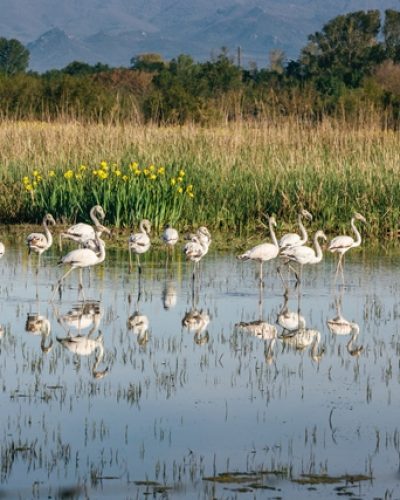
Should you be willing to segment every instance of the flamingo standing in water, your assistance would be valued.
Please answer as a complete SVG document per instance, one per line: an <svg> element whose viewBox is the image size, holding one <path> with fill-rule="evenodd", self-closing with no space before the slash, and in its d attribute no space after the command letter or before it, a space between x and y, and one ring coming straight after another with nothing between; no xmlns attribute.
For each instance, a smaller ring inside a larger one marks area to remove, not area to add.
<svg viewBox="0 0 400 500"><path fill-rule="evenodd" d="M162 239L166 246L168 248L172 249L178 241L179 240L179 236L178 231L169 224L164 225L164 230L162 234Z"/></svg>
<svg viewBox="0 0 400 500"><path fill-rule="evenodd" d="M323 255L321 247L319 243L320 238L326 241L327 239L325 234L322 230L318 230L315 234L313 242L314 248L309 247L305 246L300 246L288 248L282 251L281 255L290 261L298 263L300 266L300 277L296 275L298 284L301 283L302 271L303 266L307 264L315 264L321 262Z"/></svg>
<svg viewBox="0 0 400 500"><path fill-rule="evenodd" d="M128 246L129 250L130 270L132 270L132 256L131 258L132 250L136 255L137 259L137 263L139 274L141 274L140 255L146 253L149 249L151 245L151 241L149 236L151 229L151 224L149 220L143 219L139 225L139 232L131 234L129 239Z"/></svg>
<svg viewBox="0 0 400 500"><path fill-rule="evenodd" d="M28 248L28 253L34 252L38 254L38 268L40 265L40 258L41 254L50 248L53 242L53 238L51 233L48 227L49 224L53 225L57 224L51 214L46 214L43 219L42 224L44 229L44 233L30 233L27 237L26 241Z"/></svg>
<svg viewBox="0 0 400 500"><path fill-rule="evenodd" d="M305 244L308 240L308 235L305 227L302 222L303 217L312 222L312 217L311 213L304 209L302 209L298 215L298 224L300 231L301 235L294 233L287 233L281 237L278 243L281 250L290 247L300 246Z"/></svg>
<svg viewBox="0 0 400 500"><path fill-rule="evenodd" d="M275 217L271 216L269 219L269 227L271 238L273 243L266 243L260 244L254 247L242 254L236 257L240 260L252 260L256 261L260 263L260 283L263 284L263 263L267 261L271 260L277 257L279 253L279 246L274 230L274 225L276 228L276 222Z"/></svg>
<svg viewBox="0 0 400 500"><path fill-rule="evenodd" d="M192 278L194 283L195 278L195 274L196 266L200 261L207 253L211 242L211 234L205 226L201 226L197 231L196 234L191 235L191 240L184 245L183 251L187 260L189 260L194 263Z"/></svg>
<svg viewBox="0 0 400 500"><path fill-rule="evenodd" d="M343 282L344 284L344 277L343 266L342 261L346 252L352 248L360 246L362 241L360 233L355 225L355 221L357 220L365 224L366 224L366 220L364 216L359 213L355 213L351 220L351 227L356 237L355 240L353 237L345 235L335 237L331 241L329 245L328 250L333 253L338 253L339 257L335 277L335 282L340 268Z"/></svg>
<svg viewBox="0 0 400 500"><path fill-rule="evenodd" d="M90 217L94 225L94 228L92 225L84 223L78 223L70 227L64 232L60 233L60 249L62 246L62 238L72 240L82 245L89 240L95 240L96 238L95 232L99 232L99 237L104 232L110 235L110 230L104 226L100 223L99 219L104 220L105 216L103 208L99 205L94 205L90 211Z"/></svg>
<svg viewBox="0 0 400 500"><path fill-rule="evenodd" d="M60 287L63 281L74 269L79 268L81 272L83 268L92 266L100 263L104 261L106 253L105 250L105 245L104 241L100 239L97 233L95 235L96 241L100 251L97 254L94 250L87 248L82 248L73 250L63 257L59 262L60 265L67 265L71 267L68 270L58 281L52 297L53 298ZM80 289L83 289L82 277L82 273L80 273Z"/></svg>

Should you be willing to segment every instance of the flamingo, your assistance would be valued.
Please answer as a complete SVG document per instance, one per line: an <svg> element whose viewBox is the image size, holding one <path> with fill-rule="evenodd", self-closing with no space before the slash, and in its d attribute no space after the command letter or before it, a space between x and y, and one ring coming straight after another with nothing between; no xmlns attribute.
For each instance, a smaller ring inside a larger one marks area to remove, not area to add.
<svg viewBox="0 0 400 500"><path fill-rule="evenodd" d="M168 248L173 248L176 243L178 242L179 238L179 236L178 231L169 224L164 225L164 230L162 235L162 239L165 244Z"/></svg>
<svg viewBox="0 0 400 500"><path fill-rule="evenodd" d="M355 225L355 221L357 220L365 224L366 224L366 220L364 216L356 212L351 219L351 227L356 237L355 239L350 236L344 235L333 238L330 243L328 249L332 253L339 253L339 258L337 268L335 276L335 281L336 279L340 268L342 272L343 283L344 281L343 268L342 261L346 252L352 248L360 246L362 241L360 233Z"/></svg>
<svg viewBox="0 0 400 500"><path fill-rule="evenodd" d="M26 241L28 247L28 251L29 255L32 252L37 253L39 257L38 260L38 267L40 264L40 258L41 254L51 247L53 242L53 238L51 233L48 227L49 224L53 225L57 224L51 214L46 214L43 219L42 224L44 229L44 233L32 233L28 235Z"/></svg>
<svg viewBox="0 0 400 500"><path fill-rule="evenodd" d="M58 281L52 297L53 298L60 287L63 281L74 269L78 268L81 270L86 267L90 267L103 262L106 254L104 241L99 238L97 234L94 236L101 251L97 254L94 250L83 248L73 250L66 255L59 261L59 265L67 265L71 267L68 270ZM83 289L82 276L80 276L80 289Z"/></svg>
<svg viewBox="0 0 400 500"><path fill-rule="evenodd" d="M269 229L271 237L273 243L266 243L260 244L254 247L242 254L236 257L240 260L252 260L256 261L260 263L260 285L263 281L263 263L267 261L271 260L277 257L279 253L279 247L277 239L274 230L274 225L276 228L276 222L275 217L271 216L269 219Z"/></svg>
<svg viewBox="0 0 400 500"><path fill-rule="evenodd" d="M194 235L191 235L191 241L187 242L184 246L183 251L187 260L189 260L194 263L192 279L195 280L195 272L196 266L200 261L207 253L211 242L211 236L208 230L205 226L201 226Z"/></svg>
<svg viewBox="0 0 400 500"><path fill-rule="evenodd" d="M281 252L281 255L290 261L298 263L300 266L300 279L297 275L297 280L298 284L301 283L302 269L304 265L309 264L315 264L321 262L323 255L321 247L319 243L319 238L327 240L325 233L321 230L318 230L315 234L313 242L314 248L304 246L300 246L287 248Z"/></svg>
<svg viewBox="0 0 400 500"><path fill-rule="evenodd" d="M62 232L60 235L60 249L61 247L62 238L64 238L75 241L81 245L90 240L95 240L96 238L95 232L98 231L100 237L103 231L104 232L109 235L111 234L110 230L104 226L100 223L99 218L104 221L105 215L103 208L99 205L96 205L91 208L90 213L90 217L93 222L95 229L89 224L83 223L79 223L72 226L68 228L66 232Z"/></svg>
<svg viewBox="0 0 400 500"><path fill-rule="evenodd" d="M312 217L311 213L304 209L302 209L298 215L298 224L300 229L301 235L294 233L288 233L282 236L278 243L281 250L290 247L300 246L305 244L308 239L308 235L306 230L302 222L302 218L304 217L311 222L313 217Z"/></svg>
<svg viewBox="0 0 400 500"><path fill-rule="evenodd" d="M130 265L130 271L132 268L132 257L131 259L132 250L136 255L139 274L141 273L141 268L139 256L145 253L150 249L151 243L149 235L151 230L151 224L149 220L143 219L139 225L139 233L131 233L128 244L129 251Z"/></svg>
<svg viewBox="0 0 400 500"><path fill-rule="evenodd" d="M1 241L0 243L0 258L3 257L3 256L5 252L5 247L3 243Z"/></svg>

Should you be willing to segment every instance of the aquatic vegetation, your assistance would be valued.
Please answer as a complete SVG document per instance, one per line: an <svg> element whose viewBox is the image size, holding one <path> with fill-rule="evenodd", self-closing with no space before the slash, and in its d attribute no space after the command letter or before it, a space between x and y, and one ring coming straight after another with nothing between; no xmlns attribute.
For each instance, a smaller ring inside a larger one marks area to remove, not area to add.
<svg viewBox="0 0 400 500"><path fill-rule="evenodd" d="M150 165L142 166L137 162L130 162L126 164L120 164L101 161L100 163L90 166L83 164L73 168L44 171L33 170L32 174L23 176L22 184L30 210L38 213L49 211L69 220L86 213L91 205L96 204L102 205L116 227L131 225L140 218L150 218L157 227L165 221L177 221L186 203L194 198L194 189L192 184L188 182L185 170L179 168Z"/></svg>

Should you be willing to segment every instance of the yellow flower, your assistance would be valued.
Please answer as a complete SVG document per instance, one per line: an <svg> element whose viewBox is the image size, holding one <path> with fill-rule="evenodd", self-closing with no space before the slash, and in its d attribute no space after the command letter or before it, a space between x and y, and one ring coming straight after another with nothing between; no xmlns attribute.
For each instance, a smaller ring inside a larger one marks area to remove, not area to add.
<svg viewBox="0 0 400 500"><path fill-rule="evenodd" d="M42 176L41 175L37 175L36 178L36 179L39 183L42 179Z"/></svg>
<svg viewBox="0 0 400 500"><path fill-rule="evenodd" d="M122 179L125 183L128 179L128 176L127 175L123 175L122 178Z"/></svg>
<svg viewBox="0 0 400 500"><path fill-rule="evenodd" d="M151 174L149 177L150 180L154 180L158 178L157 177L155 174Z"/></svg>
<svg viewBox="0 0 400 500"><path fill-rule="evenodd" d="M108 170L108 167L109 169L107 162L105 161L103 161L100 163L100 167L104 170Z"/></svg>
<svg viewBox="0 0 400 500"><path fill-rule="evenodd" d="M183 188L182 187L178 187L177 190L177 192L181 194L183 192Z"/></svg>
<svg viewBox="0 0 400 500"><path fill-rule="evenodd" d="M155 170L155 166L152 164L151 164L148 169L149 169L150 172L153 172Z"/></svg>
<svg viewBox="0 0 400 500"><path fill-rule="evenodd" d="M116 169L118 170L114 170L116 171L114 172L117 177L121 176L121 174L122 174L120 170Z"/></svg>
<svg viewBox="0 0 400 500"><path fill-rule="evenodd" d="M92 173L94 177L95 176L98 176L99 172L100 171L95 170L94 169Z"/></svg>
<svg viewBox="0 0 400 500"><path fill-rule="evenodd" d="M108 177L108 173L102 170L101 169L98 173L98 176L103 180L104 180Z"/></svg>
<svg viewBox="0 0 400 500"><path fill-rule="evenodd" d="M192 191L193 189L193 184L192 186L191 184L187 186L186 189L186 190L188 193Z"/></svg>
<svg viewBox="0 0 400 500"><path fill-rule="evenodd" d="M194 196L193 192L189 192L187 193L189 197L193 198Z"/></svg>
<svg viewBox="0 0 400 500"><path fill-rule="evenodd" d="M74 177L74 172L71 170L69 170L64 173L64 175L65 179L69 180Z"/></svg>
<svg viewBox="0 0 400 500"><path fill-rule="evenodd" d="M26 191L33 191L33 186L30 184L26 184L25 187Z"/></svg>
<svg viewBox="0 0 400 500"><path fill-rule="evenodd" d="M34 170L33 173L33 174L35 177L39 175L39 171L38 170Z"/></svg>
<svg viewBox="0 0 400 500"><path fill-rule="evenodd" d="M79 170L81 171L85 171L87 170L87 166L86 166L82 164L81 166L80 164Z"/></svg>
<svg viewBox="0 0 400 500"><path fill-rule="evenodd" d="M55 177L56 174L54 170L50 170L48 173L48 177Z"/></svg>
<svg viewBox="0 0 400 500"><path fill-rule="evenodd" d="M183 176L182 178L181 176L177 178L177 182L179 183L183 181Z"/></svg>
<svg viewBox="0 0 400 500"><path fill-rule="evenodd" d="M163 167L159 167L157 171L158 174L161 175L165 173L165 168Z"/></svg>
<svg viewBox="0 0 400 500"><path fill-rule="evenodd" d="M138 163L136 162L131 162L129 166L132 171L134 171L138 169Z"/></svg>
<svg viewBox="0 0 400 500"><path fill-rule="evenodd" d="M171 186L174 186L176 183L176 179L174 178L172 178L170 182Z"/></svg>
<svg viewBox="0 0 400 500"><path fill-rule="evenodd" d="M179 173L179 177L184 177L185 175L185 171L184 170L180 170Z"/></svg>
<svg viewBox="0 0 400 500"><path fill-rule="evenodd" d="M29 184L29 177L25 176L24 176L22 180L23 183L25 184Z"/></svg>
<svg viewBox="0 0 400 500"><path fill-rule="evenodd" d="M137 177L138 176L142 173L141 172L138 168L137 171L136 169L134 173Z"/></svg>
<svg viewBox="0 0 400 500"><path fill-rule="evenodd" d="M33 187L37 187L37 182L35 181L33 181L32 185L33 183Z"/></svg>
<svg viewBox="0 0 400 500"><path fill-rule="evenodd" d="M146 175L147 176L150 172L150 170L145 168L143 171L144 175Z"/></svg>
<svg viewBox="0 0 400 500"><path fill-rule="evenodd" d="M75 175L76 179L81 180L83 178L82 174L79 173Z"/></svg>

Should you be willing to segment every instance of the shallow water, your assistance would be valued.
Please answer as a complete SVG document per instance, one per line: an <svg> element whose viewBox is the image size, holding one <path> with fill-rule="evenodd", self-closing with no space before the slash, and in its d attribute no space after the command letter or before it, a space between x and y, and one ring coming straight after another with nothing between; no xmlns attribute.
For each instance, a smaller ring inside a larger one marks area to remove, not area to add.
<svg viewBox="0 0 400 500"><path fill-rule="evenodd" d="M42 265L36 275L36 256L27 257L25 248L9 247L0 262L0 324L4 330L0 339L1 469L0 493L7 497L141 498L146 494L167 498L334 498L338 496L398 498L400 489L399 457L400 309L396 256L367 257L358 251L348 257L345 268L346 287L332 286L336 262L328 256L321 264L304 269L300 291L292 288L286 305L291 312L299 309L309 330L300 346L300 331L281 339L283 329L276 321L285 303L282 284L273 264L265 265L265 286L260 300L256 264L238 261L231 255L211 252L205 257L192 292L191 267L181 260L178 250L166 269L164 252L153 252L144 258L141 283L136 269L129 274L127 252L109 252L105 263L84 274L85 305L78 289L78 272L70 274L62 289L62 296L50 301L53 286L63 271L55 265L60 255L56 247L42 256ZM337 476L364 475L369 480L339 481L323 484L299 484L306 474ZM353 323L332 334L327 321L336 317L340 306L342 316ZM225 477L226 483L208 480L226 472L243 474ZM264 338L253 334L262 318ZM68 344L68 339L80 335L80 346Z"/></svg>

